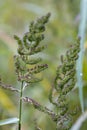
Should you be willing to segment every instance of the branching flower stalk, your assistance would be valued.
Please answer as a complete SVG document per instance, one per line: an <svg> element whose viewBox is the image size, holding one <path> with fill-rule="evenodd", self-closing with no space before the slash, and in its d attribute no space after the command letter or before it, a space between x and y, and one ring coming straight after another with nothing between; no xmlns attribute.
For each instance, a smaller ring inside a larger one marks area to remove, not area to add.
<svg viewBox="0 0 87 130"><path fill-rule="evenodd" d="M28 32L24 34L23 38L21 39L17 36L15 34L14 38L17 40L18 46L18 54L14 56L15 65L15 69L18 79L18 80L21 84L21 86L20 90L14 88L13 86L4 84L1 79L0 82L0 86L1 86L6 89L11 89L9 90L15 91L20 93L19 102L19 119L18 130L21 130L22 120L22 109L23 95L23 91L33 83L40 82L42 80L42 76L41 78L38 78L38 74L42 71L43 71L48 68L48 65L46 64L40 64L40 63L42 60L42 58L37 56L36 54L42 52L46 47L47 46L43 45L40 44L44 37L45 26L49 19L50 15L50 13L48 13L48 14L42 17L37 19L37 21L33 21L30 23L29 30ZM39 129L38 126L37 128Z"/></svg>
<svg viewBox="0 0 87 130"><path fill-rule="evenodd" d="M53 105L55 105L56 108L58 112L57 113L58 118L57 118L56 122L57 126L57 130L68 130L70 129L72 124L73 114L74 114L76 110L72 112L72 115L69 111L69 106L68 106L69 104L67 98L69 97L67 97L70 92L71 92L74 87L76 83L76 61L78 58L78 54L80 50L80 38L78 38L76 43L74 43L68 51L67 51L65 56L62 55L61 58L61 65L57 68L55 81L54 82L54 86L51 90L49 97L50 101ZM53 93L54 93L54 90L57 95L56 98Z"/></svg>
<svg viewBox="0 0 87 130"><path fill-rule="evenodd" d="M29 33L28 31L25 35L24 33L23 39L21 39L17 36L15 34L14 38L18 41L19 48L18 46L18 56L17 54L14 58L15 60L16 72L18 77L18 81L22 82L21 83L20 95L20 99L19 116L19 129L17 130L21 130L21 124L22 120L21 122L22 110L22 100L24 84L26 84L26 86L25 87L30 85L32 83L38 82L42 80L42 78L37 78L36 74L37 74L46 69L47 67L48 69L48 65L47 64L43 64L39 65L38 63L42 60L41 57L37 58L36 56L34 57L35 54L41 52L44 48L45 50L45 45L42 45L41 47L40 42L44 39L44 35L43 33L45 30L45 25L48 21L50 14L49 12L47 15L42 17L36 20L38 21L34 22L31 22L30 26L29 27ZM31 67L28 65L33 65L33 67L29 68Z"/></svg>

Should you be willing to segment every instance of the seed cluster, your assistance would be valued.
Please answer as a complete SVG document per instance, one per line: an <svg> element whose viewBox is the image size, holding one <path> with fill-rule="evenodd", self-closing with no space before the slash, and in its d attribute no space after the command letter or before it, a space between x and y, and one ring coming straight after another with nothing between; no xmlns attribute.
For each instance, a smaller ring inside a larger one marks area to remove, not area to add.
<svg viewBox="0 0 87 130"><path fill-rule="evenodd" d="M18 46L18 55L14 56L16 71L16 73L18 77L18 81L22 82L26 82L28 84L38 82L42 80L42 78L37 78L35 74L37 74L46 69L47 67L48 69L48 65L46 64L40 64L38 63L42 61L42 58L41 57L37 57L36 54L37 53L42 52L42 51L45 47L45 45L40 45L40 43L44 38L44 34L43 34L45 30L45 24L47 23L50 16L50 13L46 14L48 15L42 17L36 20L38 21L34 22L31 22L30 26L29 27L29 32L25 33L22 39L21 39L17 36L15 34L14 38L17 40ZM32 66L34 67L31 67Z"/></svg>
<svg viewBox="0 0 87 130"><path fill-rule="evenodd" d="M67 98L68 92L69 94L74 87L76 83L76 61L78 58L78 54L80 50L80 38L78 38L76 43L71 46L71 48L67 51L65 56L62 55L61 58L61 65L57 68L55 81L54 82L54 86L51 90L49 97L51 103L54 104L58 111L58 118L56 122L57 124L57 129L60 130L58 129L65 130L69 130L71 126L72 121L72 117L70 113L69 112L69 108ZM54 89L57 94L57 96L55 100L55 95L53 93Z"/></svg>

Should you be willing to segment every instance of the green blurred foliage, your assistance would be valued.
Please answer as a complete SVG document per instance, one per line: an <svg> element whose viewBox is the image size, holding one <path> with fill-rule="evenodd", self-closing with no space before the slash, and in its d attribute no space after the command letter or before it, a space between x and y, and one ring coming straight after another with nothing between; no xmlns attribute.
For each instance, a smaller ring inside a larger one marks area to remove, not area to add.
<svg viewBox="0 0 87 130"><path fill-rule="evenodd" d="M42 15L43 15L48 12L51 12L51 18L46 30L45 39L43 43L47 44L47 48L43 53L43 62L48 64L49 68L45 72L41 73L44 78L44 80L39 84L35 84L30 88L29 88L25 91L25 95L31 97L35 99L42 104L47 106L53 109L52 105L50 104L48 99L49 91L51 87L53 84L56 72L56 68L60 62L59 56L65 53L67 48L72 44L73 39L77 37L78 33L79 19L80 0L42 0L44 1L38 0L0 0L0 75L1 75L4 82L10 84L14 85L15 87L19 87L20 84L16 81L15 69L14 65L13 56L16 51L17 47L17 46L13 38L14 33L15 34L19 34L19 36L23 36L22 35L27 29L29 25L29 22ZM23 116L22 114L23 120L23 130L34 130L34 119L37 118L37 122L40 127L44 130L53 130L55 129L55 125L50 118L42 113L35 110L30 106L24 103L23 112ZM0 101L0 119L4 119L10 117L17 116L18 112L18 97L16 93L10 92L7 90L1 89L0 98L2 95L2 104ZM70 105L72 110L75 102L79 106L79 102L78 93L76 89L69 97L71 100ZM87 56L84 57L83 70L84 74L83 78L85 83L84 86L87 86ZM0 130L15 130L16 126L10 125L12 126L8 125L6 126L0 127ZM87 92L87 87L84 87L84 99L85 109L87 106L87 96L86 90ZM5 106L4 104L8 103L7 102L9 103ZM9 109L8 105L11 107Z"/></svg>

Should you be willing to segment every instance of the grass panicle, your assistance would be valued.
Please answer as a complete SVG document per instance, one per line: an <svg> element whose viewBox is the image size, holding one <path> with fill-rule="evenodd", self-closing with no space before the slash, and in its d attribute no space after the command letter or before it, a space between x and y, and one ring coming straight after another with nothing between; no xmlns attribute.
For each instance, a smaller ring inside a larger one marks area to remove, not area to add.
<svg viewBox="0 0 87 130"><path fill-rule="evenodd" d="M21 84L20 88L19 90L14 87L11 85L7 85L2 82L1 77L0 80L0 85L2 88L9 89L13 91L19 92L20 96L19 101L19 119L18 130L22 130L22 126L21 128L22 122L22 103L25 102L31 104L29 105L33 105L34 108L44 113L49 115L56 124L56 130L69 130L71 127L73 122L72 121L74 114L75 116L77 112L75 111L76 109L71 112L70 112L69 108L68 95L73 89L76 83L76 62L78 58L78 54L80 51L80 38L78 38L74 44L70 47L66 53L66 55L62 55L61 58L61 65L59 65L56 71L56 76L54 82L54 84L50 91L49 98L49 100L53 105L56 109L56 112L55 109L51 110L47 107L42 105L33 99L29 97L23 97L23 92L25 87L27 89L28 88L24 86L28 86L28 87L33 83L40 82L42 79L42 77L39 78L38 75L40 73L49 67L48 66L45 62L45 64L41 64L42 58L39 56L35 54L40 53L46 48L46 45L41 45L41 41L44 40L45 35L44 37L45 26L49 19L50 15L50 13L48 13L48 14L42 17L37 19L34 23L34 21L32 21L29 26L29 31L24 34L23 38L19 38L19 37L15 35L14 37L17 41L18 47L18 54L14 56L15 66L15 70L18 80ZM35 129L37 130L41 130L36 123Z"/></svg>

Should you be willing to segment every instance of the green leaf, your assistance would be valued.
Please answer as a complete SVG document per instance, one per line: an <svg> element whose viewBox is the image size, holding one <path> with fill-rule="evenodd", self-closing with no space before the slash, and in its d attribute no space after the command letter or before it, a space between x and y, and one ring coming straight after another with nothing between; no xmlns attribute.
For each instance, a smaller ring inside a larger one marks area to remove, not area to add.
<svg viewBox="0 0 87 130"><path fill-rule="evenodd" d="M17 118L8 118L10 119L1 120L0 122L0 126L10 124L16 123L20 120Z"/></svg>

